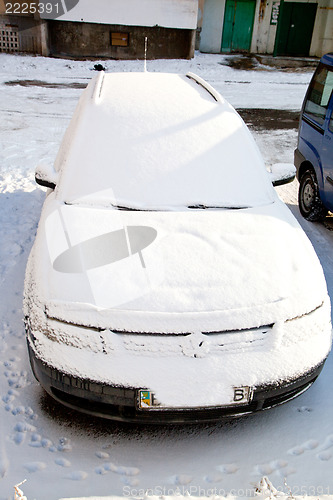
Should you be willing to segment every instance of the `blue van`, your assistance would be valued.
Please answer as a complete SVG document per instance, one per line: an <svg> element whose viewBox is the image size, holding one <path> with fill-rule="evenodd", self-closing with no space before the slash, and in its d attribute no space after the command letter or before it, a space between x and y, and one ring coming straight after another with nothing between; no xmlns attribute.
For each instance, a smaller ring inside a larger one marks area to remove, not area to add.
<svg viewBox="0 0 333 500"><path fill-rule="evenodd" d="M333 52L322 57L309 85L302 108L299 127L297 148L295 152L294 161L297 171L297 177L300 183L298 198L300 212L305 219L312 221L316 221L324 219L328 211L333 211Z"/></svg>

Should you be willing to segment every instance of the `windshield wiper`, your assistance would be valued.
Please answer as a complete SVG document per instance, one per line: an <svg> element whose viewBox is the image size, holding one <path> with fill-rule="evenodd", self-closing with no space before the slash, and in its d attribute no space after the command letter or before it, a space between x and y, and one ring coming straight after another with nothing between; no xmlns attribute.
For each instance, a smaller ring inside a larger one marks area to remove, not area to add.
<svg viewBox="0 0 333 500"><path fill-rule="evenodd" d="M233 210L237 210L246 208L250 208L248 207L242 206L236 207L238 206L229 206L231 207L225 206L221 206L215 205L217 206L209 205L209 206L201 204L197 204L195 205L191 205L187 206L187 208L192 209L214 209Z"/></svg>
<svg viewBox="0 0 333 500"><path fill-rule="evenodd" d="M114 209L115 208L119 210L132 211L143 211L143 209L142 209L131 207L119 205L115 205L113 204L111 205Z"/></svg>
<svg viewBox="0 0 333 500"><path fill-rule="evenodd" d="M209 207L205 205L201 204L197 204L195 205L190 205L186 208L193 209L200 209L215 208L219 208L217 207Z"/></svg>
<svg viewBox="0 0 333 500"><path fill-rule="evenodd" d="M65 201L64 204L67 205L95 206L99 207L108 208L112 208L117 210L126 211L149 212L167 211L171 211L173 209L169 207L149 208L142 208L124 205L109 203L103 203L99 204L95 202L95 204L80 202L76 201L70 202ZM196 204L180 207L175 207L174 210L183 210L186 208L190 209L203 210L209 209L229 210L235 210L239 209L250 208L245 206L231 206L213 205Z"/></svg>

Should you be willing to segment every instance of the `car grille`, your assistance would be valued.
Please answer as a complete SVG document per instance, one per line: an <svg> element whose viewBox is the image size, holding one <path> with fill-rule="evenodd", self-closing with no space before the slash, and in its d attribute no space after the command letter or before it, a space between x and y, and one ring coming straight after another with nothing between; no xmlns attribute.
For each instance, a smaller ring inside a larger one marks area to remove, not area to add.
<svg viewBox="0 0 333 500"><path fill-rule="evenodd" d="M227 352L243 352L264 347L267 340L272 329L273 325L266 325L261 327L241 330L174 334L168 333L145 333L123 332L119 331L113 332L119 336L125 349L134 353L149 353L158 354L161 356L168 356L172 354L181 354L193 357L203 357L209 353L216 354Z"/></svg>

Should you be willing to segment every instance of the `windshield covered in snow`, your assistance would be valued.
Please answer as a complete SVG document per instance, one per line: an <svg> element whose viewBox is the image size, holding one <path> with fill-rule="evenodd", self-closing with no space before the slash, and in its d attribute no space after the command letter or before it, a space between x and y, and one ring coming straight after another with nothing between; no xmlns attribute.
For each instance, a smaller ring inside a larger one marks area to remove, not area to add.
<svg viewBox="0 0 333 500"><path fill-rule="evenodd" d="M223 98L219 103L203 87L183 76L175 75L140 73L105 74L98 100L92 98L90 86L85 91L65 137L55 167L62 171L57 190L57 197L69 204L81 204L97 206L111 206L141 210L167 210L181 207L202 208L236 208L251 207L271 203L276 198L260 154L251 135L239 116Z"/></svg>

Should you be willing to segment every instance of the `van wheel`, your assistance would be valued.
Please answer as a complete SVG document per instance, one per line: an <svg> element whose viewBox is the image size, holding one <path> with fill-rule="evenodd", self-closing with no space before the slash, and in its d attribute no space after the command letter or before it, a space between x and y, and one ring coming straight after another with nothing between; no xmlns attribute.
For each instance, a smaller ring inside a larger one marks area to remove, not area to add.
<svg viewBox="0 0 333 500"><path fill-rule="evenodd" d="M311 170L308 170L301 176L298 197L299 207L301 214L304 218L310 221L318 221L322 220L327 216L328 210L324 206L320 198L318 185L315 173Z"/></svg>

